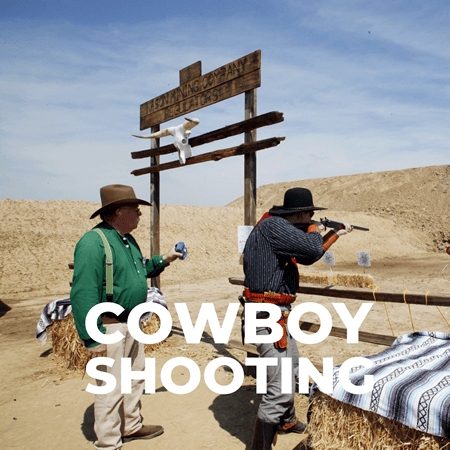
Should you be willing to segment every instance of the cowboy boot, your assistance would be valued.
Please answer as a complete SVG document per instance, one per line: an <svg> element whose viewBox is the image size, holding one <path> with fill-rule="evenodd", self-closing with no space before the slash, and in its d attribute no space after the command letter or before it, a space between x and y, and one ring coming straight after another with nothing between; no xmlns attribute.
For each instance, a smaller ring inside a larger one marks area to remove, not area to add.
<svg viewBox="0 0 450 450"><path fill-rule="evenodd" d="M302 423L297 417L296 417L294 421L290 423L286 423L280 424L278 428L278 432L282 434L291 433L296 433L301 434L305 433L306 427L307 429L307 424Z"/></svg>
<svg viewBox="0 0 450 450"><path fill-rule="evenodd" d="M251 450L271 450L272 444L276 439L278 425L265 422L256 417L253 439L251 447Z"/></svg>

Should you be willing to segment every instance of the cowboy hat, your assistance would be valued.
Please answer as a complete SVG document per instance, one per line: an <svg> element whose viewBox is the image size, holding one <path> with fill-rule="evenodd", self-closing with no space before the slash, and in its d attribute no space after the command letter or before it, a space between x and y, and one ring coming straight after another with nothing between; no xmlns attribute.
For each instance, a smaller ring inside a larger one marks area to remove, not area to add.
<svg viewBox="0 0 450 450"><path fill-rule="evenodd" d="M291 188L286 191L284 197L284 202L282 206L278 206L274 205L268 212L272 215L287 215L294 214L298 212L312 211L317 210L323 210L328 208L314 206L313 201L312 194L310 190L305 188Z"/></svg>
<svg viewBox="0 0 450 450"><path fill-rule="evenodd" d="M124 185L116 184L100 187L100 195L101 199L102 207L96 211L91 215L90 219L94 218L107 210L112 210L110 209L116 208L122 205L137 204L151 206L151 203L141 199L137 198L134 191L132 187Z"/></svg>

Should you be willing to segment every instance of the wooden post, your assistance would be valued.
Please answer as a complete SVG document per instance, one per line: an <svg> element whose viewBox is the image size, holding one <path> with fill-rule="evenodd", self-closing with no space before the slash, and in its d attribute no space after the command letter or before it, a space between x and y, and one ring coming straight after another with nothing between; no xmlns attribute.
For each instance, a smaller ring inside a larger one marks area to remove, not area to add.
<svg viewBox="0 0 450 450"><path fill-rule="evenodd" d="M244 176L245 180L244 193L244 225L254 225L256 222L256 197L257 193L256 178L256 152L252 152L244 155L245 161ZM257 115L257 89L253 89L245 92L245 120L253 118ZM256 131L255 129L245 133L245 142L256 142Z"/></svg>
<svg viewBox="0 0 450 450"><path fill-rule="evenodd" d="M245 166L244 171L245 184L244 189L244 224L253 226L256 222L256 197L257 193L256 184L256 152L252 152L244 155L244 162ZM245 92L245 120L253 118L257 115L257 89L253 89ZM244 142L247 143L256 141L256 129L244 133L245 135ZM245 375L256 378L256 367L251 367L245 366ZM254 357L255 355L251 352L247 351L247 357Z"/></svg>
<svg viewBox="0 0 450 450"><path fill-rule="evenodd" d="M160 249L160 172L150 173L150 201L152 204L150 212L150 257L161 254ZM151 286L160 289L160 276L151 279ZM159 165L160 161L160 155L150 157L150 165ZM159 147L160 143L160 139L152 139L151 149ZM151 128L152 133L160 131L160 126L156 125Z"/></svg>

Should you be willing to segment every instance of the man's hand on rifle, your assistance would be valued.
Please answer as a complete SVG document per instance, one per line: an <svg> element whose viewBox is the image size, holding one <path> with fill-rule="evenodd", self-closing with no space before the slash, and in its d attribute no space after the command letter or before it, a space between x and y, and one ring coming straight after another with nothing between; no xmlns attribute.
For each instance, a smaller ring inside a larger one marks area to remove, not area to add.
<svg viewBox="0 0 450 450"><path fill-rule="evenodd" d="M341 236L350 233L352 230L353 232L353 227L351 224L343 223L341 224L340 224L339 228L334 228L333 230L337 235Z"/></svg>
<svg viewBox="0 0 450 450"><path fill-rule="evenodd" d="M311 220L308 226L307 231L308 233L313 232L317 232L321 233L321 232L325 231L326 227L320 222Z"/></svg>
<svg viewBox="0 0 450 450"><path fill-rule="evenodd" d="M351 232L353 229L358 230L365 231L369 231L369 228L367 228L351 224L344 223L331 220L330 220L325 217L326 218L321 218L320 221L327 228L331 228L336 232L342 230L346 230L346 232L340 234L345 234Z"/></svg>

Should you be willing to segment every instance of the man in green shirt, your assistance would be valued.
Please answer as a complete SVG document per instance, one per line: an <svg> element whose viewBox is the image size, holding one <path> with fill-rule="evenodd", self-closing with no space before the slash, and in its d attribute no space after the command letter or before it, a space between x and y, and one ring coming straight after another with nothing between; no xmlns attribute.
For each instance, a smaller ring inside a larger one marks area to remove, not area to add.
<svg viewBox="0 0 450 450"><path fill-rule="evenodd" d="M128 315L134 307L146 301L147 295L147 278L156 277L172 262L182 255L173 249L163 255L157 255L148 260L144 258L135 239L129 233L137 228L141 213L138 205L152 205L148 202L137 198L132 187L117 184L101 187L100 192L102 207L91 215L91 219L100 215L102 222L85 234L76 245L74 255L74 271L70 296L73 314L78 333L92 357L106 356L115 360L113 367L100 366L116 377L117 382L116 387L110 394L96 394L94 406L96 440L95 445L97 449L117 450L122 448L122 443L137 439L150 439L163 433L163 428L158 425L143 425L140 413L140 398L143 392L144 380L133 380L131 394L122 394L120 378L120 358L131 358L133 371L143 371L145 362L144 347L129 334L127 326ZM111 334L119 330L125 337L120 342L113 344L100 344L92 339L87 332L85 324L86 315L93 306L106 301L112 301L122 306L125 310L118 316L108 312L97 319L99 329L102 333ZM113 267L113 298L108 298L106 292L105 248L102 238L94 229L100 230L106 238L112 253Z"/></svg>

